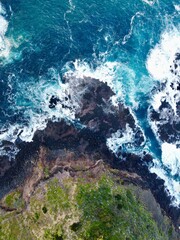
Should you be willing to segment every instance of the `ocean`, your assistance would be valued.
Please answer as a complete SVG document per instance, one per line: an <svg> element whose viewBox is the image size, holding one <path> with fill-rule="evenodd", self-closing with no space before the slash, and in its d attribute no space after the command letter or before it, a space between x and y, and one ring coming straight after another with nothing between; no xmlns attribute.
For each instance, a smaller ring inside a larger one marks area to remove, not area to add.
<svg viewBox="0 0 180 240"><path fill-rule="evenodd" d="M164 180L167 193L172 197L172 205L180 207L180 75L180 0L91 0L87 1L69 0L0 0L0 156L6 156L7 161L14 161L18 148L16 144L17 139L27 142L31 141L36 130L44 129L48 121L58 121L62 118L72 122L76 121L75 111L78 107L78 95L73 107L66 109L60 104L53 108L49 106L50 99L54 96L63 101L70 91L69 86L63 82L63 77L91 77L107 83L116 94L113 103L122 102L129 107L138 125L144 133L145 143L139 149L133 143L134 132L127 126L124 133L117 132L107 139L107 145L112 152L116 153L119 146L124 146L124 151L140 154L145 150L153 156L153 163L149 167L149 171L156 173L158 177Z"/></svg>

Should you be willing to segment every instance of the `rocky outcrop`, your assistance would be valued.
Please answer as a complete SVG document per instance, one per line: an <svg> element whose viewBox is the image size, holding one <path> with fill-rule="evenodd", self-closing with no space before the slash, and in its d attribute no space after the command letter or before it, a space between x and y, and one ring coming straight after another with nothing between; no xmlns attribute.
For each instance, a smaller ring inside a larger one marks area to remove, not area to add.
<svg viewBox="0 0 180 240"><path fill-rule="evenodd" d="M142 157L129 153L124 153L119 148L119 157L115 156L108 148L106 144L106 139L118 130L125 131L127 123L132 130L136 132L137 145L141 145L144 140L143 134L136 124L135 120L127 107L122 104L115 106L111 103L111 98L114 94L112 90L105 84L95 79L87 78L82 79L64 79L65 82L69 80L70 86L72 80L73 96L67 96L72 102L76 100L75 95L78 94L78 107L76 111L76 121L72 122L64 120L57 122L48 122L47 126L44 130L36 132L32 143L25 143L19 140L16 144L20 150L16 157L16 161L14 165L5 172L0 178L0 186L1 190L0 195L1 199L7 193L18 186L24 187L23 197L28 202L28 197L36 186L42 179L50 177L54 173L63 169L68 169L73 175L73 167L77 159L82 161L82 166L92 161L92 166L99 160L106 162L113 168L129 171L131 173L137 173L143 182L142 187L150 189L161 206L172 219L175 225L178 226L180 213L179 209L173 208L170 204L170 200L164 189L163 181L158 179L156 175L149 172L148 168L148 164L152 162L151 156L145 153ZM53 108L60 104L59 100L55 101L53 96L53 102L49 102Z"/></svg>
<svg viewBox="0 0 180 240"><path fill-rule="evenodd" d="M170 71L171 73L168 79L167 79L158 85L160 86L154 90L153 95L158 99L154 102L155 106L152 105L149 110L149 116L150 120L154 125L156 129L153 130L157 131L157 133L159 138L162 142L173 143L180 141L180 133L179 135L180 129L180 93L179 95L180 87L180 77L179 73L180 65L180 55L178 52L175 56L173 63L170 67ZM156 102L159 102L158 107L156 106Z"/></svg>

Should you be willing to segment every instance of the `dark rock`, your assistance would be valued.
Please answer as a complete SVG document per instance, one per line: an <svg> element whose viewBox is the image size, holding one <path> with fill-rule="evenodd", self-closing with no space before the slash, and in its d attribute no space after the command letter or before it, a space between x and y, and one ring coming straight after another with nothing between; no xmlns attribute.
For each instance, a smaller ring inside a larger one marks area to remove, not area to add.
<svg viewBox="0 0 180 240"><path fill-rule="evenodd" d="M175 60L178 60L176 61L180 60L180 53L176 53L175 56Z"/></svg>
<svg viewBox="0 0 180 240"><path fill-rule="evenodd" d="M49 108L55 108L55 107L60 100L58 97L52 96L49 101Z"/></svg>

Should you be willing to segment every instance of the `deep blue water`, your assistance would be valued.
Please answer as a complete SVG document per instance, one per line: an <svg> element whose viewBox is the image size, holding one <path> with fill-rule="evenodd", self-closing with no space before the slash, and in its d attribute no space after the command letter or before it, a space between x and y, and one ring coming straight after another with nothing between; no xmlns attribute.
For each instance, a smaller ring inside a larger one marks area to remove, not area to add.
<svg viewBox="0 0 180 240"><path fill-rule="evenodd" d="M48 102L51 96L61 91L61 77L68 71L81 71L82 68L74 66L73 62L78 59L80 65L94 73L101 72L104 65L108 68L109 63L114 63L113 72L113 87L119 97L119 101L124 101L133 111L147 139L146 149L159 161L161 167L163 167L161 156L162 154L161 145L148 118L148 108L152 100L151 90L157 85L158 79L154 78L147 69L147 60L151 51L161 40L164 31L171 35L175 27L179 33L180 7L180 0L162 0L147 1L139 0L91 0L87 1L69 0L1 0L0 10L0 35L5 43L6 47L2 48L0 40L0 82L0 128L3 132L0 136L0 140L15 141L20 130L24 129L21 139L31 141L34 131L38 128L44 127L48 118L67 117L48 108ZM6 31L1 30L3 26L2 18L9 24ZM177 201L180 202L180 194ZM109 73L107 69L107 79ZM175 191L174 187L171 193Z"/></svg>

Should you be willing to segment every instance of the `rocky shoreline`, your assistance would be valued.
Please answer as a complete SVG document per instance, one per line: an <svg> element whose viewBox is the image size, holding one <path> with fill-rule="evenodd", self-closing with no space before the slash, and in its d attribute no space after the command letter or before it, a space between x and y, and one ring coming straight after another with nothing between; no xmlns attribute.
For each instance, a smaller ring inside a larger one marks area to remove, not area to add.
<svg viewBox="0 0 180 240"><path fill-rule="evenodd" d="M68 81L70 86L72 83L73 92L73 96L69 95L68 98L72 105L75 100L74 96L79 92L82 93L78 95L79 107L76 111L76 116L77 122L73 122L62 120L58 122L48 122L47 126L44 130L36 132L31 143L22 142L20 138L16 141L16 145L20 150L17 155L15 161L12 165L2 159L0 162L0 186L1 190L0 195L1 199L9 192L18 187L23 188L23 197L26 203L36 187L42 180L50 177L59 171L67 170L73 175L76 168L76 161L82 161L82 167L96 166L97 162L101 161L109 165L111 169L116 169L121 173L126 172L130 174L130 177L124 177L125 181L141 187L143 189L150 189L157 202L172 221L177 231L179 231L180 221L180 209L172 206L170 198L166 192L164 186L164 181L160 179L154 174L149 172L148 168L148 164L152 164L152 158L149 154L145 152L140 156L133 153L125 153L119 147L118 154L113 154L108 148L105 141L114 133L120 129L123 133L127 125L132 129L135 134L134 139L136 146L141 146L145 140L140 128L136 124L135 120L127 107L120 103L117 106L110 104L114 95L113 91L104 83L96 79L86 78L83 79L64 79L65 82ZM52 103L50 107L56 107L56 104L60 104L59 100ZM133 174L135 174L139 177L132 179ZM64 108L69 107L64 104ZM81 91L85 87L86 90ZM120 175L123 179L123 174Z"/></svg>

